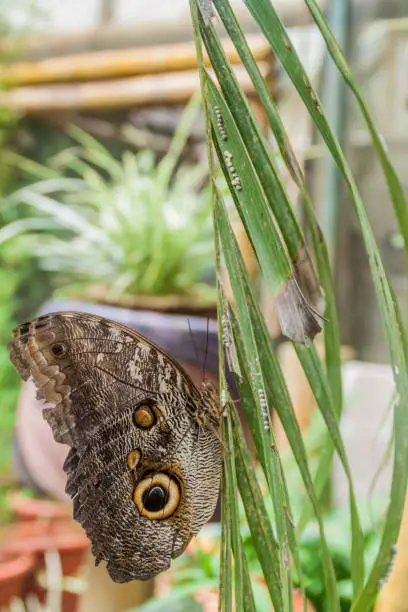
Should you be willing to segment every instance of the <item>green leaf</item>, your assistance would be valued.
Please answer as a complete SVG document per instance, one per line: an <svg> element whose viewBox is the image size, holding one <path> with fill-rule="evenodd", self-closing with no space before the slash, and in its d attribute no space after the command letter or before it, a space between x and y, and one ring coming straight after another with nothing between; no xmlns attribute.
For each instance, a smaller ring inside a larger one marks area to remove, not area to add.
<svg viewBox="0 0 408 612"><path fill-rule="evenodd" d="M364 119L366 122L376 152L384 173L385 178L387 182L395 213L404 242L405 248L404 248L408 263L408 207L407 202L402 185L386 150L383 140L376 127L360 90L344 55L335 38L331 29L320 8L315 0L305 0L314 20L320 31L326 43L327 48L336 66L353 93L357 101Z"/></svg>
<svg viewBox="0 0 408 612"><path fill-rule="evenodd" d="M305 451L300 432L282 375L279 366L270 346L270 342L261 316L252 293L247 274L222 201L218 195L216 202L216 227L221 243L237 308L237 317L246 351L245 357L249 368L257 367L261 369L264 375L263 379L279 415L303 478L305 486L312 502L319 525L322 541L322 551L324 562L327 597L335 611L338 607L338 601L336 593L336 581L332 563L325 539L323 523L309 470ZM274 489L273 499L276 506L277 516L284 514L285 497L281 494L278 499ZM277 480L280 467L273 469L271 473ZM258 451L259 456L267 456L264 449ZM262 412L258 405L258 410L254 412L254 418ZM278 534L280 522L277 518ZM281 534L280 546L284 540ZM250 374L248 381L252 383ZM272 454L276 461L276 453ZM255 338L259 339L257 344Z"/></svg>
<svg viewBox="0 0 408 612"><path fill-rule="evenodd" d="M234 443L232 449L235 459L238 486L245 510L249 528L253 539L254 544L274 606L277 611L282 609L281 580L279 570L279 565L276 561L278 556L282 554L273 532L263 501L261 491L257 482L257 477L252 465L237 415L233 413L233 437Z"/></svg>
<svg viewBox="0 0 408 612"><path fill-rule="evenodd" d="M235 605L237 610L248 610L248 612L255 612L255 606L248 568L241 537L237 494L238 486L236 468L234 461L234 456L233 433L230 415L227 413L225 418L224 439L227 445L226 460L228 467L228 477L225 482L228 487L227 491L231 505L231 544L234 557L235 573Z"/></svg>
<svg viewBox="0 0 408 612"><path fill-rule="evenodd" d="M327 426L328 433L342 463L349 487L350 513L351 518L352 544L351 558L352 562L352 577L354 593L359 593L364 583L364 538L359 518L353 483L351 471L338 424L338 416L333 405L331 393L315 348L312 346L308 349L299 345L295 347L299 358L315 396L320 410Z"/></svg>
<svg viewBox="0 0 408 612"><path fill-rule="evenodd" d="M211 108L211 118L213 122L213 132L217 139L220 163L227 181L229 182L236 206L252 244L256 245L256 252L272 293L276 293L278 289L282 287L291 273L291 268L278 235L276 226L263 191L252 163L251 158L244 145L233 118L226 103L207 74L206 87L207 98ZM240 183L243 189L237 190L232 184L231 169L226 165L227 154L232 155L232 162L239 173ZM215 108L219 108L222 114L225 129L229 136L227 142L222 139L217 129Z"/></svg>
<svg viewBox="0 0 408 612"><path fill-rule="evenodd" d="M390 500L384 525L379 552L364 586L364 543L349 465L338 425L342 409L340 344L332 281L326 245L314 215L313 206L304 178L278 113L227 0L214 0L214 4L254 84L279 147L281 155L302 196L319 276L326 298L325 355L323 364L314 348L297 347L297 352L325 422L327 431L314 486L311 468L282 373L273 350L229 222L228 213L216 186L217 177L212 151L216 152L236 209L246 230L271 291L275 293L292 274L300 252L308 257L303 235L289 201L277 163L227 60L219 38L207 14L200 19L195 1L190 0L200 67L202 89L207 103L205 108L210 168L213 187L218 280L222 278L220 262L220 246L224 257L234 300L234 310L230 309L222 291L219 317L229 312L240 370L238 385L242 398L242 405L265 476L273 508L273 529L281 553L288 539L293 560L298 558L295 538L291 534L284 508L290 509L286 479L278 454L269 450L274 446L273 434L268 434L269 420L264 399L272 401L282 423L317 521L325 587L325 604L329 610L339 610L339 598L331 553L326 537L318 500L329 470L334 450L339 454L349 482L352 551L353 611L363 612L373 605L379 581L386 572L401 519L408 479L408 414L403 408L408 402L408 346L406 333L392 288L385 272L363 202L345 157L326 118L320 101L270 0L244 0L247 6L260 27L308 110L315 126L322 136L347 185L360 227L367 254L390 354L398 396L394 411L395 457ZM406 205L400 185L343 57L315 0L306 0L340 71L355 91L385 173L399 224L406 243L408 234ZM290 609L291 603L287 591L289 576L279 558L276 573L280 580L283 609ZM206 48L218 85L210 79L204 68L200 37ZM246 460L242 458L241 464L236 463L238 485L245 480L241 468ZM226 153L233 160L234 174L226 160Z"/></svg>
<svg viewBox="0 0 408 612"><path fill-rule="evenodd" d="M326 322L324 335L325 341L325 354L327 373L330 380L330 384L336 409L340 415L342 400L341 370L338 323L328 256L324 238L314 216L313 206L302 169L296 158L280 116L278 108L271 95L270 90L261 73L251 53L250 49L232 9L228 2L215 0L214 3L226 29L239 54L242 61L245 66L263 105L267 119L275 137L282 157L294 181L297 185L304 201L308 223L311 234L319 275L319 280L324 292L326 305L325 310ZM283 217L281 225L285 226L285 221ZM289 42L285 41L287 47Z"/></svg>

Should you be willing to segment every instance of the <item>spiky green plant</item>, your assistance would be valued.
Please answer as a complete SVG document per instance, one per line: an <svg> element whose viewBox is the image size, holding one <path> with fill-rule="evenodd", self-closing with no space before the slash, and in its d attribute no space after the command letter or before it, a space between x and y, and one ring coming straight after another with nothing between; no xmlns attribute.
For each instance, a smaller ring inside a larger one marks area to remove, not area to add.
<svg viewBox="0 0 408 612"><path fill-rule="evenodd" d="M212 288L202 282L213 274L212 263L213 240L210 215L211 201L208 186L203 186L207 172L206 164L181 163L180 158L200 108L200 99L196 97L187 105L166 155L159 162L152 151L143 150L135 154L127 150L119 161L100 143L82 130L72 128L71 133L76 145L57 154L47 168L13 154L11 161L38 179L12 194L6 201L8 208L25 206L26 215L0 229L0 245L11 240L20 244L30 256L36 258L41 268L52 273L66 291L80 291L93 286L102 286L115 298L124 295L164 295L197 293L212 299Z"/></svg>

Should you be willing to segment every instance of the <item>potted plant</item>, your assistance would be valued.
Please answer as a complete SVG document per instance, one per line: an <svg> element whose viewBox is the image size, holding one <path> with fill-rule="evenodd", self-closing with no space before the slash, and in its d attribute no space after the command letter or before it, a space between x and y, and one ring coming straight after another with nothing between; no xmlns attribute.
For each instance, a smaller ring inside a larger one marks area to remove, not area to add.
<svg viewBox="0 0 408 612"><path fill-rule="evenodd" d="M194 98L185 109L167 154L159 161L150 149L132 153L127 150L119 161L97 140L78 128L72 128L70 133L76 145L61 152L49 161L48 179L36 181L12 194L7 201L9 206L28 205L33 214L3 228L0 234L0 243L13 238L26 243L25 250L36 258L42 268L54 274L55 292L59 297L94 299L98 302L146 310L214 314L215 292L210 283L213 275L213 252L210 189L205 185L207 166L203 163L181 163L180 158L199 109ZM37 175L44 177L43 167L37 165ZM88 263L84 267L84 254Z"/></svg>
<svg viewBox="0 0 408 612"><path fill-rule="evenodd" d="M199 105L194 97L184 111L168 152L159 162L150 150L143 150L135 154L127 151L119 161L101 144L83 131L73 128L71 134L76 142L75 146L61 152L49 162L48 179L40 180L17 191L8 200L8 206L28 206L34 214L0 229L0 244L11 239L37 259L40 267L52 274L54 285L53 299L45 304L42 310L89 310L134 326L160 344L179 360L192 364L199 362L201 372L206 344L209 340L207 367L215 371L213 355L217 353L214 333L207 339L207 318L216 314L210 191L206 185L207 165L203 163L181 163L180 159L193 124L197 120ZM190 336L188 318L193 332L198 355ZM37 174L44 176L42 167Z"/></svg>
<svg viewBox="0 0 408 612"><path fill-rule="evenodd" d="M89 542L85 535L71 517L72 512L69 504L41 497L33 491L22 488L18 489L11 483L7 487L3 482L0 491L0 606L7 605L14 598L25 600L28 595L36 595L41 603L47 599L49 588L54 589L56 572L49 570L50 558L59 573L59 587L63 612L75 612L79 602L79 593L77 588L72 588L72 581L82 585L80 572L86 560L89 548Z"/></svg>
<svg viewBox="0 0 408 612"><path fill-rule="evenodd" d="M78 604L78 594L71 589L67 580L77 576L84 563L89 547L89 543L85 535L67 514L65 505L60 502L36 499L25 490L16 491L15 484L6 487L3 482L0 492L0 519L1 523L0 540L0 607L8 605L14 598L24 601L28 595L37 595L42 602L46 600L49 580L45 571L47 564L47 556L58 554L58 565L61 577L62 609L66 612L74 612ZM23 500L32 500L27 506Z"/></svg>

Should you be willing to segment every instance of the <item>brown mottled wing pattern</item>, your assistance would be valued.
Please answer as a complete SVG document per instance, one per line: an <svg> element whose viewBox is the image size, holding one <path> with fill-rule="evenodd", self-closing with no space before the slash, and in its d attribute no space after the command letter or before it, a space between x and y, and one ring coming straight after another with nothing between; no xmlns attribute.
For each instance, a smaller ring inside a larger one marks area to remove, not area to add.
<svg viewBox="0 0 408 612"><path fill-rule="evenodd" d="M217 500L220 480L221 451L213 409L209 418L197 417L200 407L200 392L176 362L144 337L121 325L94 315L70 312L62 312L43 316L15 329L9 347L11 359L23 379L33 378L39 397L49 404L43 411L57 441L72 446L63 467L68 476L67 490L74 502L74 516L87 531L97 563L105 559L111 577L118 582L150 578L169 567L171 560L182 553L190 540L213 514Z"/></svg>

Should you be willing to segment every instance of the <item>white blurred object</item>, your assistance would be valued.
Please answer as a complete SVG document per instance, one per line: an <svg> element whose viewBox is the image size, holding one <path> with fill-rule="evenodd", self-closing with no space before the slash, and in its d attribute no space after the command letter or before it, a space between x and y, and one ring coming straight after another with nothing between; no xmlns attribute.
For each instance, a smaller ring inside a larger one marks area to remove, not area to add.
<svg viewBox="0 0 408 612"><path fill-rule="evenodd" d="M391 367L386 365L352 361L343 365L343 377L344 409L341 425L341 430L350 464L357 499L367 499L371 494L388 493L392 475L392 453L390 456L390 443L392 439L393 401L395 390ZM348 500L348 487L343 469L336 455L333 471L333 488L334 504L346 504Z"/></svg>
<svg viewBox="0 0 408 612"><path fill-rule="evenodd" d="M35 487L54 498L66 501L68 497L65 492L66 476L63 470L63 465L69 449L66 445L58 444L54 441L51 429L45 421L42 415L44 402L36 399L36 394L34 384L31 379L22 385L17 409L15 435L15 440L18 451L17 455L19 459L15 468L15 475L18 481L26 486Z"/></svg>
<svg viewBox="0 0 408 612"><path fill-rule="evenodd" d="M64 0L35 0L35 6L42 15L41 19L31 16L27 21L27 9L34 0L15 0L16 4L12 3L7 0L0 0L0 5L7 2L7 10L13 13L12 18L13 23L28 25L30 30L55 33L74 32L99 27L102 10L102 0L72 0L68 3ZM155 0L149 3L144 0L112 0L113 25L126 26L133 24L145 27L156 23L160 31L177 22L185 23L186 27L191 31L191 22L189 4L188 0ZM303 0L275 0L273 4L286 24L311 22L310 14L304 4ZM244 18L245 26L252 30L256 29L242 0L231 0L232 7L236 10L240 22ZM320 0L320 5L323 10L328 0ZM137 34L133 43L137 43Z"/></svg>
<svg viewBox="0 0 408 612"><path fill-rule="evenodd" d="M364 27L358 38L356 63L358 67L358 80L364 96L369 105L376 126L388 143L407 144L408 138L408 19L393 19L376 21ZM367 145L370 141L366 126L354 107L351 116L350 132L354 145Z"/></svg>

